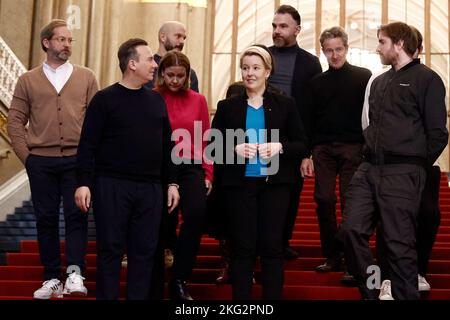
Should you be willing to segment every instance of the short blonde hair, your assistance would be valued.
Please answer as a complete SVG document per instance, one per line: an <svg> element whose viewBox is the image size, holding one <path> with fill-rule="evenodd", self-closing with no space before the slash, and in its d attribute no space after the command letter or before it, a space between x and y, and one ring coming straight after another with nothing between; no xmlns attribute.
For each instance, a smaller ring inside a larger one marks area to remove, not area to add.
<svg viewBox="0 0 450 320"><path fill-rule="evenodd" d="M246 49L241 53L240 60L240 66L242 69L243 58L246 56L250 56L255 55L260 57L261 58L266 69L270 70L272 75L274 67L273 64L273 59L272 55L266 47L261 45L252 45Z"/></svg>

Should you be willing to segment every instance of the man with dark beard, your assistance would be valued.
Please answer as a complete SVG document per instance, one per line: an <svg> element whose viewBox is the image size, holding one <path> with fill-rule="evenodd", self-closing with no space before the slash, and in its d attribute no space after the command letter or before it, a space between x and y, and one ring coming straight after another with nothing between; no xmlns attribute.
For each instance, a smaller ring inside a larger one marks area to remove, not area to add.
<svg viewBox="0 0 450 320"><path fill-rule="evenodd" d="M94 73L89 69L71 64L68 59L71 55L73 41L72 34L64 20L53 20L41 30L40 37L41 46L46 55L46 59L44 63L21 76L16 86L8 117L8 132L15 152L26 168L29 180L36 221L37 232L41 263L44 267L44 282L41 288L34 292L34 299L49 299L53 297L60 297L64 294L87 295L87 290L83 283L87 242L87 215L82 214L75 204L74 197L76 186L75 163L81 129L88 104L98 89ZM64 290L61 281L61 270L59 224L59 212L61 197L63 201L65 224L65 251L69 273Z"/></svg>
<svg viewBox="0 0 450 320"><path fill-rule="evenodd" d="M186 38L187 38L185 25L180 22L176 21L168 21L163 23L159 30L158 35L159 48L156 54L154 54L154 59L158 66L161 59L168 51L173 50L182 51ZM190 86L193 91L199 92L198 83L198 79L195 72L191 67L190 80ZM144 86L150 89L154 87L153 81L150 81Z"/></svg>
<svg viewBox="0 0 450 320"><path fill-rule="evenodd" d="M269 83L283 91L285 94L294 98L300 117L304 122L305 114L304 106L306 83L317 74L323 72L318 58L300 47L297 42L297 37L301 30L301 18L299 13L294 7L287 5L281 5L276 11L272 23L273 30L272 35L274 46L269 48L274 58L274 72L269 78ZM299 205L300 196L303 186L303 179L300 174L300 169L301 159L299 159L296 181L291 188L290 201L283 234L284 250L284 255L286 259L294 259L298 257L298 252L291 248L289 244L293 231Z"/></svg>
<svg viewBox="0 0 450 320"><path fill-rule="evenodd" d="M379 43L377 49L381 62L385 65L392 65L391 69L378 77L372 83L369 101L369 125L365 131L364 160L355 173L347 190L341 235L345 241L345 257L349 273L356 278L362 296L366 299L376 299L378 295L373 284L369 280L368 267L373 264L373 258L369 246L369 239L379 221L381 226L376 233L383 243L384 267L383 273L388 280L383 281L379 299L384 300L412 300L419 299L418 282L418 270L416 240L417 220L422 192L426 178L426 167L433 164L447 145L448 135L446 124L445 87L442 80L438 74L413 57L418 45L417 35L407 24L395 22L380 27L377 33Z"/></svg>

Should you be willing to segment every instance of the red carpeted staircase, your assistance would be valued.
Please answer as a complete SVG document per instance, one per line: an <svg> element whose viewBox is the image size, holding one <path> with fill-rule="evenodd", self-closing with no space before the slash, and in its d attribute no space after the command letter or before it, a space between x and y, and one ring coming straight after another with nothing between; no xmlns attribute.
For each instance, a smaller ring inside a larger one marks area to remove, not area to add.
<svg viewBox="0 0 450 320"><path fill-rule="evenodd" d="M316 273L313 269L322 262L318 228L313 199L313 181L308 179L305 183L293 239L291 243L292 247L300 252L300 258L285 262L285 280L284 295L285 299L296 299L321 300L325 299L340 300L355 300L361 298L357 289L344 286L339 282L343 272L334 272L326 274ZM21 240L20 245L20 252L6 254L6 266L0 266L0 299L31 299L33 293L41 284L42 268L40 264L36 240ZM423 299L450 299L450 190L448 183L447 176L443 173L441 182L440 201L442 216L441 225L435 246L433 250L427 278L433 289L428 293L423 294ZM204 237L202 243L195 270L189 285L191 295L197 300L209 300L220 299L227 300L231 298L231 289L229 285L215 285L214 281L220 267L220 260L217 240ZM89 291L88 299L95 299L95 242L90 240L87 261L86 285ZM12 226L8 229L12 235L24 234L24 227L29 227L26 223L16 224L16 232ZM126 271L123 267L121 289L124 297ZM261 287L257 284L254 288L254 298L261 297ZM91 216L90 229L90 239L92 239L94 227ZM260 274L256 266L256 279ZM31 230L27 234L34 234Z"/></svg>

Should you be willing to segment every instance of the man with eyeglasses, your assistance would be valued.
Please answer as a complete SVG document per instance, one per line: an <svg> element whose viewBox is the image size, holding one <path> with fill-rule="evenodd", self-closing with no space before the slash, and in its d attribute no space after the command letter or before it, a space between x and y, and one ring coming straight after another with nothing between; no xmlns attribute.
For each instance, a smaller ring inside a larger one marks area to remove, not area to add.
<svg viewBox="0 0 450 320"><path fill-rule="evenodd" d="M345 192L355 171L362 160L361 154L363 139L361 124L361 115L366 85L371 75L368 69L357 67L348 63L346 58L348 51L348 34L340 27L333 27L322 32L320 39L321 47L329 65L329 69L311 80L309 84L309 95L306 104L305 128L308 134L311 149L312 159L308 158L302 160L301 172L303 177L312 177L315 173L315 183L314 198L317 204L316 211L318 218L322 251L326 261L315 268L317 272L341 271L343 251L342 245L336 238L338 227L336 216L336 194L335 189L337 176L339 176L339 185L341 209L345 206Z"/></svg>
<svg viewBox="0 0 450 320"><path fill-rule="evenodd" d="M85 67L73 65L69 62L73 41L72 34L64 20L53 20L41 30L40 37L41 46L46 54L46 61L41 65L22 75L17 83L9 111L7 128L14 150L19 158L24 164L28 175L36 220L37 234L41 262L44 267L43 286L34 292L34 299L49 299L53 297L62 298L63 294L74 295L87 295L87 290L84 284L85 259L87 244L87 216L77 208L74 198L77 183L75 168L78 143L86 109L91 99L98 90L98 86L94 73ZM65 252L68 266L67 271L68 275L64 289L61 280L61 269L59 223L59 210L62 197L65 222Z"/></svg>

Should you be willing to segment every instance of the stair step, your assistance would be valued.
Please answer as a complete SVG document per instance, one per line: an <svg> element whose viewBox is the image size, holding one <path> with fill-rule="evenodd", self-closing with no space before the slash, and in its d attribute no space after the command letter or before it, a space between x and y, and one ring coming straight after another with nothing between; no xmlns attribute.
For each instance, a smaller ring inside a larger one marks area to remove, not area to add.
<svg viewBox="0 0 450 320"><path fill-rule="evenodd" d="M338 287L300 286L286 285L283 289L283 294L285 299L300 300L359 300L360 296L357 288ZM189 284L189 290L192 296L197 300L231 300L231 289L230 285L224 285L218 286L214 284L193 284ZM12 296L17 298L22 297L31 298L33 293L42 283L38 281L0 281L0 296ZM428 293L423 293L424 298L439 300L450 300L450 289L433 289ZM88 297L83 299L92 299L95 295L95 282L85 282L88 289ZM251 296L255 299L261 298L261 285L255 285ZM123 298L125 294L125 283L121 281L120 288L120 293ZM63 298L65 300L71 298Z"/></svg>
<svg viewBox="0 0 450 320"><path fill-rule="evenodd" d="M340 280L343 274L342 272L318 273L313 271L285 270L285 283L291 286L297 286L342 287ZM36 266L32 267L14 266L0 266L0 281L37 281L42 278L43 268ZM189 283L206 284L213 284L219 272L219 268L213 269L197 269L193 270ZM450 287L450 275L446 274L430 274L426 276L433 289L445 289ZM96 272L96 268L87 268L84 278L94 280ZM125 282L127 269L124 267L121 271L121 281ZM255 268L255 277L260 283L260 268Z"/></svg>
<svg viewBox="0 0 450 320"><path fill-rule="evenodd" d="M7 220L30 220L34 221L35 219L34 210L32 206L26 206L20 207L15 209L15 213L7 215ZM300 200L299 211L302 212L310 212L315 211L316 205L313 201L312 194L303 196L303 192ZM440 207L443 212L450 212L450 191L448 197L440 199ZM60 219L63 220L63 210L64 209L60 208ZM93 213L92 208L88 215L92 217L90 220L93 221ZM338 200L336 206L338 212L340 209L340 205Z"/></svg>
<svg viewBox="0 0 450 320"><path fill-rule="evenodd" d="M37 236L37 229L33 228L0 228L0 236ZM96 232L95 228L89 228L88 231L88 236L95 236ZM65 234L65 229L60 227L59 232L60 236L64 236Z"/></svg>
<svg viewBox="0 0 450 320"><path fill-rule="evenodd" d="M36 228L36 224L35 220L26 220L24 221L18 220L14 221L6 221L0 222L0 235L2 231L2 229L13 228L31 228L35 229ZM90 228L94 229L95 225L94 221L89 221L88 224L88 228ZM65 228L65 222L66 221L62 220L58 223L60 228Z"/></svg>
<svg viewBox="0 0 450 320"><path fill-rule="evenodd" d="M7 253L6 256L8 265L19 265L23 266L32 265L36 266L40 265L39 253ZM301 246L293 245L292 248L299 251L303 257L314 258L321 258L322 256L321 248L318 246L313 246L305 245ZM202 245L199 251L199 260L203 256L219 255L219 250L217 244L206 243ZM450 261L450 248L444 248L434 247L431 256L431 260L441 260ZM96 262L96 254L87 254L86 259L88 265L93 266ZM65 264L65 256L62 254L62 263ZM375 251L373 247L372 252L375 256Z"/></svg>

